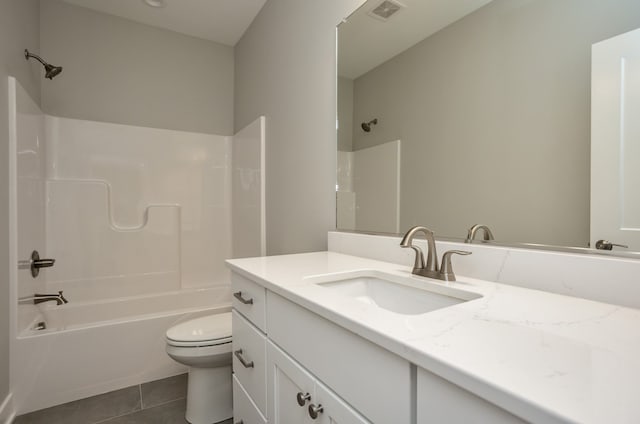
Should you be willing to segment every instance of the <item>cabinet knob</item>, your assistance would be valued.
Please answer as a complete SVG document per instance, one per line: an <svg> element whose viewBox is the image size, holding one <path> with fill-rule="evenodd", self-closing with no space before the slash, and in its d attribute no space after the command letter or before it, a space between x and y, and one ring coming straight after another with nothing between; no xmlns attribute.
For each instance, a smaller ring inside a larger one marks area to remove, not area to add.
<svg viewBox="0 0 640 424"><path fill-rule="evenodd" d="M306 401L307 401L311 399L311 395L308 393L298 392L297 395L297 402L301 407L305 405Z"/></svg>
<svg viewBox="0 0 640 424"><path fill-rule="evenodd" d="M315 420L317 417L318 419L319 414L323 412L323 406L319 404L319 405L310 404L308 408L308 412L310 417Z"/></svg>
<svg viewBox="0 0 640 424"><path fill-rule="evenodd" d="M241 303L246 304L253 304L253 300L252 298L248 299L246 299L242 296L242 292L240 291L233 293L233 296L241 302Z"/></svg>
<svg viewBox="0 0 640 424"><path fill-rule="evenodd" d="M253 368L254 366L254 362L252 361L248 362L243 356L243 351L244 350L240 349L233 352L236 357L245 368Z"/></svg>

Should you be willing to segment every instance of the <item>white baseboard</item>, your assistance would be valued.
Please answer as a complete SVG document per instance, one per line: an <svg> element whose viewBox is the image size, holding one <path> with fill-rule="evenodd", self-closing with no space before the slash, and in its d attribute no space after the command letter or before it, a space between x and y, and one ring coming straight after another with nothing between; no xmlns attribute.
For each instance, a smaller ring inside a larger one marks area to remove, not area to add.
<svg viewBox="0 0 640 424"><path fill-rule="evenodd" d="M11 424L15 417L15 411L13 405L12 393L9 393L4 400L0 406L0 424Z"/></svg>

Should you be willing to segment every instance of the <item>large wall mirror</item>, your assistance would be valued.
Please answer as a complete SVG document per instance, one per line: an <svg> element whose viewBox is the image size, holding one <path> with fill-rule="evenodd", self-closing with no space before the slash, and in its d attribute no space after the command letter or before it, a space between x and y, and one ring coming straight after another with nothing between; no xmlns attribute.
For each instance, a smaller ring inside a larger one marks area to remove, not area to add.
<svg viewBox="0 0 640 424"><path fill-rule="evenodd" d="M609 200L593 195L592 168L592 48L640 28L640 2L636 0L369 0L338 27L338 134L337 229L371 232L401 233L414 225L425 225L442 237L466 238L469 228L475 224L488 225L497 243L525 243L586 248L593 247L597 238L630 245L627 249L614 246L613 252L640 251L640 246L617 234L591 230L594 202L601 206ZM627 205L625 211L632 235L640 238L640 172L630 172L621 189L619 177L607 191L622 194L611 201ZM610 140L617 161L611 175L623 175L622 167L640 169L640 129L626 128L623 136ZM631 54L622 72L631 92L640 97L640 51L636 58ZM640 121L640 100L612 107L622 109L634 107L620 122ZM613 216L622 213L612 205ZM620 147L623 137L626 151Z"/></svg>

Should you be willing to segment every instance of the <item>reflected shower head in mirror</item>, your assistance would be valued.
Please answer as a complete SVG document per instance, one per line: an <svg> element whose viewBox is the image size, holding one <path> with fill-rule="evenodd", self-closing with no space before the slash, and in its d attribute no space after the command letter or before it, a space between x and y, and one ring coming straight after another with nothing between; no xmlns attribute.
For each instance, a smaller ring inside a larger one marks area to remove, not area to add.
<svg viewBox="0 0 640 424"><path fill-rule="evenodd" d="M40 62L44 66L45 70L45 78L52 79L56 76L61 73L63 68L59 66L54 66L48 63L41 58L37 55L30 53L26 48L24 52L25 54L25 59L33 58Z"/></svg>
<svg viewBox="0 0 640 424"><path fill-rule="evenodd" d="M378 122L377 118L374 118L374 119L368 122L364 122L361 124L361 128L366 132L370 132L373 125L376 125Z"/></svg>

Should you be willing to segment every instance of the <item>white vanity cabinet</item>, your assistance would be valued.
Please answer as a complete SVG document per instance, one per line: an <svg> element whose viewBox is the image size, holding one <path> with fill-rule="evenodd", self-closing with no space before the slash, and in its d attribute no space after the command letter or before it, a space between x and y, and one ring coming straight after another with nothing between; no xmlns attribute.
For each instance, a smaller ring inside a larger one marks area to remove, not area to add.
<svg viewBox="0 0 640 424"><path fill-rule="evenodd" d="M640 326L638 310L474 278L464 279L456 283L428 281L412 275L407 266L328 251L278 256L229 260L234 292L233 336L235 350L242 349L241 359L234 356L236 422L248 423L294 424L318 422L392 424L470 423L491 424L614 422L640 422L640 403L632 396L602 397L612 387L621 387L620 393L633 393L633 381L626 377L637 368L640 349L632 339L618 337ZM425 313L423 296L415 292L422 287L424 292L457 294L460 303ZM574 353L576 342L586 352L596 352L604 358L595 365L590 361L576 361ZM345 249L355 249L369 239L345 241ZM315 420L308 414L310 405L323 408ZM397 249L397 239L380 240L380 244ZM504 260L505 251L496 257L496 264ZM406 287L385 290L395 283ZM572 326L557 326L558 322L571 322ZM304 405L298 406L298 393ZM577 396L586 402L575 402Z"/></svg>
<svg viewBox="0 0 640 424"><path fill-rule="evenodd" d="M294 423L298 424L313 423L367 424L369 422L298 364L283 351L269 341L267 346L268 386L270 390L268 396L269 405L273 406L270 416L274 423Z"/></svg>
<svg viewBox="0 0 640 424"><path fill-rule="evenodd" d="M273 292L234 272L232 276L233 300L233 316L234 423L251 424L310 424L314 423L365 424L414 424L442 423L453 424L520 424L525 422L505 410L398 356L331 321Z"/></svg>
<svg viewBox="0 0 640 424"><path fill-rule="evenodd" d="M371 422L380 423L409 424L411 420L413 387L411 375L411 363L388 351L296 304L270 291L267 294L267 327L269 340L279 347L310 373Z"/></svg>
<svg viewBox="0 0 640 424"><path fill-rule="evenodd" d="M272 424L329 423L352 424L377 423L411 424L414 407L415 375L409 362L390 352L233 272L232 285L234 295L233 312L234 423L252 424L268 422ZM298 404L298 394L303 405Z"/></svg>
<svg viewBox="0 0 640 424"><path fill-rule="evenodd" d="M417 423L432 423L465 424L471 423L478 424L522 424L526 422L504 410L426 370L419 368L417 372Z"/></svg>

